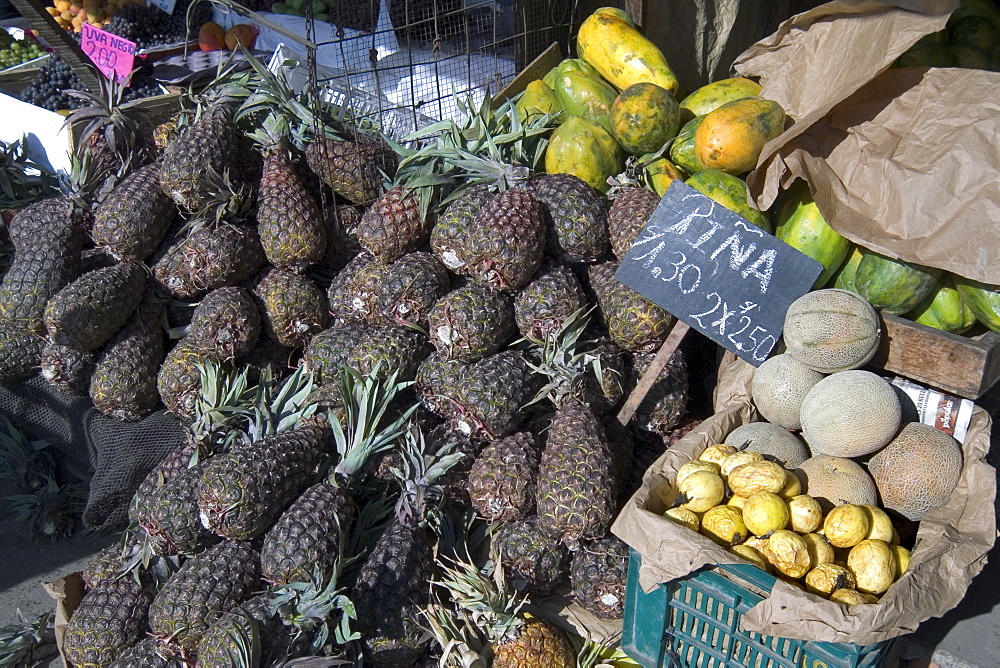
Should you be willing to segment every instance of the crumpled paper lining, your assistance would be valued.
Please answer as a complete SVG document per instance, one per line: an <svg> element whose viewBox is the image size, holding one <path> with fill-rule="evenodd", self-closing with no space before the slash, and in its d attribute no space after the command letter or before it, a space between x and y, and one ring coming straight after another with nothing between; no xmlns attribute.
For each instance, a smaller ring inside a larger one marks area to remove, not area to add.
<svg viewBox="0 0 1000 668"><path fill-rule="evenodd" d="M64 650L64 644L66 631L70 618L84 596L84 584L81 572L74 572L51 582L42 582L41 585L48 595L54 600L55 606L54 633L58 650L64 666L70 668L72 664L67 659Z"/></svg>
<svg viewBox="0 0 1000 668"><path fill-rule="evenodd" d="M863 645L879 642L914 631L921 622L944 614L960 602L974 577L981 571L996 537L995 512L996 479L994 469L986 463L991 422L988 412L977 406L963 447L964 463L958 486L946 505L926 514L920 524L908 572L889 589L878 604L847 607L827 601L778 579L770 595L741 618L741 629L788 638L823 642L850 642ZM745 562L701 535L658 515L666 509L655 490L673 479L679 467L713 443L721 442L731 430L757 417L747 394L734 404L738 393L728 392L729 402L716 407L717 413L699 425L657 460L646 473L642 487L633 495L611 529L643 557L638 581L645 591L710 565ZM729 387L748 386L754 370L744 362L728 360L720 371L720 383Z"/></svg>

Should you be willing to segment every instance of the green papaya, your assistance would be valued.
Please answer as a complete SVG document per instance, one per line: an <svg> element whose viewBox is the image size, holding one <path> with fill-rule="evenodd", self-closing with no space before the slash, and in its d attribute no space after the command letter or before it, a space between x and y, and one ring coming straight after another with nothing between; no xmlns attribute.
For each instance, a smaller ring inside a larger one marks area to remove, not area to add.
<svg viewBox="0 0 1000 668"><path fill-rule="evenodd" d="M748 191L745 182L740 178L715 169L705 169L696 173L685 181L687 185L704 194L765 231L771 232L771 226L766 214L750 206L747 200Z"/></svg>
<svg viewBox="0 0 1000 668"><path fill-rule="evenodd" d="M601 78L599 72L591 65L582 59L570 58L561 61L548 72L542 79L550 88L554 88L556 79L558 76L567 71L575 71L584 73L597 78Z"/></svg>
<svg viewBox="0 0 1000 668"><path fill-rule="evenodd" d="M887 313L899 315L911 310L936 288L940 278L941 270L888 257L867 249L859 264L855 278L856 291L874 307Z"/></svg>
<svg viewBox="0 0 1000 668"><path fill-rule="evenodd" d="M611 118L613 133L623 149L634 156L658 151L670 140L676 136L679 126L679 110L677 102L669 91L652 83L641 82L624 89L615 99L611 109Z"/></svg>
<svg viewBox="0 0 1000 668"><path fill-rule="evenodd" d="M560 111L560 106L554 91L541 80L536 80L529 83L515 105L520 119L524 122L533 117L550 114L556 117Z"/></svg>
<svg viewBox="0 0 1000 668"><path fill-rule="evenodd" d="M675 164L690 174L694 174L704 169L695 156L694 138L697 130L706 115L702 115L694 118L684 124L673 141L669 151L670 160Z"/></svg>
<svg viewBox="0 0 1000 668"><path fill-rule="evenodd" d="M915 46L902 54L897 61L896 66L901 67L950 67L954 65L954 60L950 50L946 45L936 44L924 44Z"/></svg>
<svg viewBox="0 0 1000 668"><path fill-rule="evenodd" d="M853 245L846 259L834 273L827 285L829 287L857 292L855 282L855 278L858 266L863 256L863 249Z"/></svg>
<svg viewBox="0 0 1000 668"><path fill-rule="evenodd" d="M596 122L613 135L611 109L617 96L613 87L600 79L576 70L567 70L556 77L554 89L556 97L565 114L583 117Z"/></svg>
<svg viewBox="0 0 1000 668"><path fill-rule="evenodd" d="M815 202L807 185L802 181L797 181L791 190L780 210L775 235L780 240L821 263L824 269L814 285L814 289L825 285L843 263L850 248L850 242L829 226Z"/></svg>
<svg viewBox="0 0 1000 668"><path fill-rule="evenodd" d="M570 116L552 133L545 153L545 169L548 174L568 173L576 176L601 192L605 193L609 190L608 178L620 174L623 169L623 155L614 137L600 125L591 120L577 116Z"/></svg>
<svg viewBox="0 0 1000 668"><path fill-rule="evenodd" d="M1000 333L1000 285L993 285L953 275L955 285L964 302L973 313L978 321L993 331Z"/></svg>
<svg viewBox="0 0 1000 668"><path fill-rule="evenodd" d="M686 177L680 169L665 158L656 158L654 154L647 154L639 157L639 163L645 165L646 179L650 187L662 198L672 183L676 180L683 181Z"/></svg>
<svg viewBox="0 0 1000 668"><path fill-rule="evenodd" d="M761 89L760 84L745 78L728 78L711 83L697 89L685 97L679 104L682 122L686 122L694 117L706 114L733 100L760 95Z"/></svg>
<svg viewBox="0 0 1000 668"><path fill-rule="evenodd" d="M946 273L943 277L938 287L924 298L906 317L924 325L945 331L960 333L970 328L976 321L975 315L965 302L956 288L951 275Z"/></svg>

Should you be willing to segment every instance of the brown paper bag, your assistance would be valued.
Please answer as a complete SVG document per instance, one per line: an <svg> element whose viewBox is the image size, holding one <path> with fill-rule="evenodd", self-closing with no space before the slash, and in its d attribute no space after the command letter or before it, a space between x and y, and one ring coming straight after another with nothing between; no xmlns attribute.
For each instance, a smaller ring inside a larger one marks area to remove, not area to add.
<svg viewBox="0 0 1000 668"><path fill-rule="evenodd" d="M903 578L892 586L878 604L847 607L833 603L778 580L769 596L751 610L741 619L741 629L788 638L826 642L851 642L865 646L914 631L923 620L942 615L960 602L974 576L980 572L996 537L994 498L996 493L995 470L984 461L989 448L990 417L982 408L977 407L963 448L964 462L959 484L947 504L926 514L920 524L909 568ZM656 491L662 485L671 483L680 465L698 455L708 445L722 441L731 430L753 419L754 410L746 394L741 403L728 403L667 451L647 472L642 487L632 496L611 530L642 555L639 583L647 593L658 584L685 576L705 566L730 563L746 563L705 537L660 516L665 508ZM732 388L743 382L748 386L754 369L744 362L731 362L720 374L720 382Z"/></svg>
<svg viewBox="0 0 1000 668"><path fill-rule="evenodd" d="M55 612L54 629L56 644L65 667L71 668L71 664L66 658L64 651L64 641L66 631L70 618L84 596L84 584L81 572L73 572L64 577L51 582L41 582L42 586L55 603Z"/></svg>
<svg viewBox="0 0 1000 668"><path fill-rule="evenodd" d="M1000 246L995 242L1000 214L1000 149L994 140L1000 126L994 92L1000 85L1000 74L969 69L886 68L922 35L942 29L957 2L950 0L917 0L886 3L840 0L791 18L772 36L756 44L739 57L735 66L742 75L760 77L764 96L780 102L795 122L785 133L766 146L756 169L747 179L752 197L762 209L771 206L781 189L798 177L809 182L818 206L832 227L850 240L887 255L943 269L989 283L1000 283Z"/></svg>

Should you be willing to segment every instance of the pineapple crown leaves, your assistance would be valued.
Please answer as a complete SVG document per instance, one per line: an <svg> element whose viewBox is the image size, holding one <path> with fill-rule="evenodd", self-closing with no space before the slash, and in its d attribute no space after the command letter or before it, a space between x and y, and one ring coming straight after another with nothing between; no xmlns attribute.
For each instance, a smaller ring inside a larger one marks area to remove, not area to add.
<svg viewBox="0 0 1000 668"><path fill-rule="evenodd" d="M374 456L390 449L397 443L406 431L406 426L418 405L412 405L392 420L388 419L389 412L398 395L413 383L397 381L398 375L395 371L386 380L378 380L381 364L377 364L365 377L343 364L340 370L338 385L343 405L343 425L331 411L329 418L339 460L330 473L331 482L335 484L348 485Z"/></svg>
<svg viewBox="0 0 1000 668"><path fill-rule="evenodd" d="M47 485L28 494L19 494L6 497L11 512L16 521L30 521L33 536L37 538L45 538L54 543L61 537L72 535L86 505L87 497L87 487L81 483L73 483L60 486L54 479L49 478Z"/></svg>
<svg viewBox="0 0 1000 668"><path fill-rule="evenodd" d="M635 156L629 156L626 161L624 171L617 175L608 177L607 182L610 187L608 193L610 199L615 199L624 191L636 187L643 187L655 192L649 175L646 170L647 166L660 157L664 149L662 149L645 160L641 160Z"/></svg>
<svg viewBox="0 0 1000 668"><path fill-rule="evenodd" d="M246 624L228 625L225 629L226 645L234 649L229 651L228 658L234 668L253 668L260 665L262 652L260 626L257 620L251 615L247 613L243 607L239 607L229 614L242 616Z"/></svg>
<svg viewBox="0 0 1000 668"><path fill-rule="evenodd" d="M37 617L33 622L28 620L18 608L16 612L18 622L0 628L0 666L28 666L34 664L34 651L42 644L47 632L52 616L52 612L46 612Z"/></svg>
<svg viewBox="0 0 1000 668"><path fill-rule="evenodd" d="M207 446L211 449L225 447L236 436L235 428L241 427L253 413L258 389L249 387L248 366L238 371L223 366L211 358L195 363L201 379L200 390L195 399L194 410L194 420L189 429L196 443ZM202 454L198 447L188 465L193 467L197 464Z"/></svg>
<svg viewBox="0 0 1000 668"><path fill-rule="evenodd" d="M56 175L47 168L28 157L26 148L27 136L9 143L0 141L0 208L20 208L37 200L56 192ZM38 175L31 175L32 171Z"/></svg>
<svg viewBox="0 0 1000 668"><path fill-rule="evenodd" d="M100 134L114 154L122 158L133 152L140 126L148 119L148 112L141 107L124 103L124 95L127 90L127 84L120 82L115 78L99 77L100 89L95 92L76 90L67 90L67 95L85 101L87 105L70 113L64 123L65 127L84 122L80 134L81 145L93 136Z"/></svg>
<svg viewBox="0 0 1000 668"><path fill-rule="evenodd" d="M538 374L548 379L546 383L526 405L532 405L547 398L555 405L559 405L564 399L574 397L581 398L585 391L588 373L592 374L602 390L605 391L604 370L600 356L582 350L593 341L581 339L590 321L589 315L594 307L585 307L574 312L557 331L549 332L543 342L533 341L538 363L528 360L529 367Z"/></svg>
<svg viewBox="0 0 1000 668"><path fill-rule="evenodd" d="M138 583L148 585L157 590L174 574L179 570L183 562L184 557L180 555L163 555L152 537L140 526L133 522L122 532L119 542L121 561L121 565L117 570L117 577L132 576Z"/></svg>
<svg viewBox="0 0 1000 668"><path fill-rule="evenodd" d="M21 491L30 492L46 487L55 476L55 461L46 449L49 445L47 441L39 439L32 440L5 417L0 414L0 479L8 480L14 483Z"/></svg>
<svg viewBox="0 0 1000 668"><path fill-rule="evenodd" d="M307 91L296 95L283 74L275 74L250 54L245 52L252 69L245 83L247 94L234 116L234 122L250 125L248 136L261 146L271 146L289 137L294 146L301 149L305 143L308 128L317 122L317 116L309 109L310 103Z"/></svg>
<svg viewBox="0 0 1000 668"><path fill-rule="evenodd" d="M351 629L351 623L357 619L355 606L346 593L346 589L341 583L343 561L339 560L325 573L316 568L308 581L290 583L276 588L271 603L271 613L280 615L283 621L297 629L300 634L310 636L310 649L313 654L319 654L331 639L337 645L344 645L353 640L360 639L360 634Z"/></svg>
<svg viewBox="0 0 1000 668"><path fill-rule="evenodd" d="M314 386L312 375L300 367L277 387L277 383L270 368L261 371L260 381L255 389L255 397L252 411L253 417L247 434L255 441L266 436L285 432L295 428L303 421L314 416L318 408L316 404L309 401L309 395L313 392Z"/></svg>
<svg viewBox="0 0 1000 668"><path fill-rule="evenodd" d="M443 489L435 483L446 473L464 458L464 454L452 451L454 443L445 441L437 444L429 443L418 426L412 425L407 434L406 440L401 450L402 467L390 469L401 485L402 493L396 505L396 515L399 520L412 526L419 526L425 524L440 525L440 518L438 512L443 501Z"/></svg>
<svg viewBox="0 0 1000 668"><path fill-rule="evenodd" d="M211 165L200 178L206 186L210 195L202 207L186 220L182 228L182 232L191 232L203 227L217 225L227 222L236 222L246 219L252 211L255 204L254 191L251 185L232 178L230 169L226 167L221 172Z"/></svg>
<svg viewBox="0 0 1000 668"><path fill-rule="evenodd" d="M619 650L614 649L611 645L616 645L620 638L620 633L613 633L602 641L588 635L579 650L576 663L577 668L611 668L614 664L610 662L618 658L628 658Z"/></svg>
<svg viewBox="0 0 1000 668"><path fill-rule="evenodd" d="M484 636L482 631L478 629L469 612L441 600L441 595L435 592L432 601L421 610L427 624L427 630L438 643L441 649L441 658L438 665L451 668L488 668L490 648L489 642Z"/></svg>
<svg viewBox="0 0 1000 668"><path fill-rule="evenodd" d="M515 639L525 623L525 618L519 613L527 601L526 595L514 593L507 585L499 561L490 562L483 568L478 567L469 559L439 557L437 562L443 577L431 583L443 589L451 600L461 609L469 613L475 626L485 631L492 642L499 643Z"/></svg>

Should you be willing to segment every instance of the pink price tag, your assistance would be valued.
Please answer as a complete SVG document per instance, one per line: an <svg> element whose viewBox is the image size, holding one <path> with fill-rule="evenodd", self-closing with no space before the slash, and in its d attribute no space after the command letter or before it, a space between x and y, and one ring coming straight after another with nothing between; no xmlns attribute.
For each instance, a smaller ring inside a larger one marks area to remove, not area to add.
<svg viewBox="0 0 1000 668"><path fill-rule="evenodd" d="M120 81L127 79L133 70L135 54L137 47L135 43L83 22L81 34L81 48L87 54L102 73L109 78L113 75Z"/></svg>

